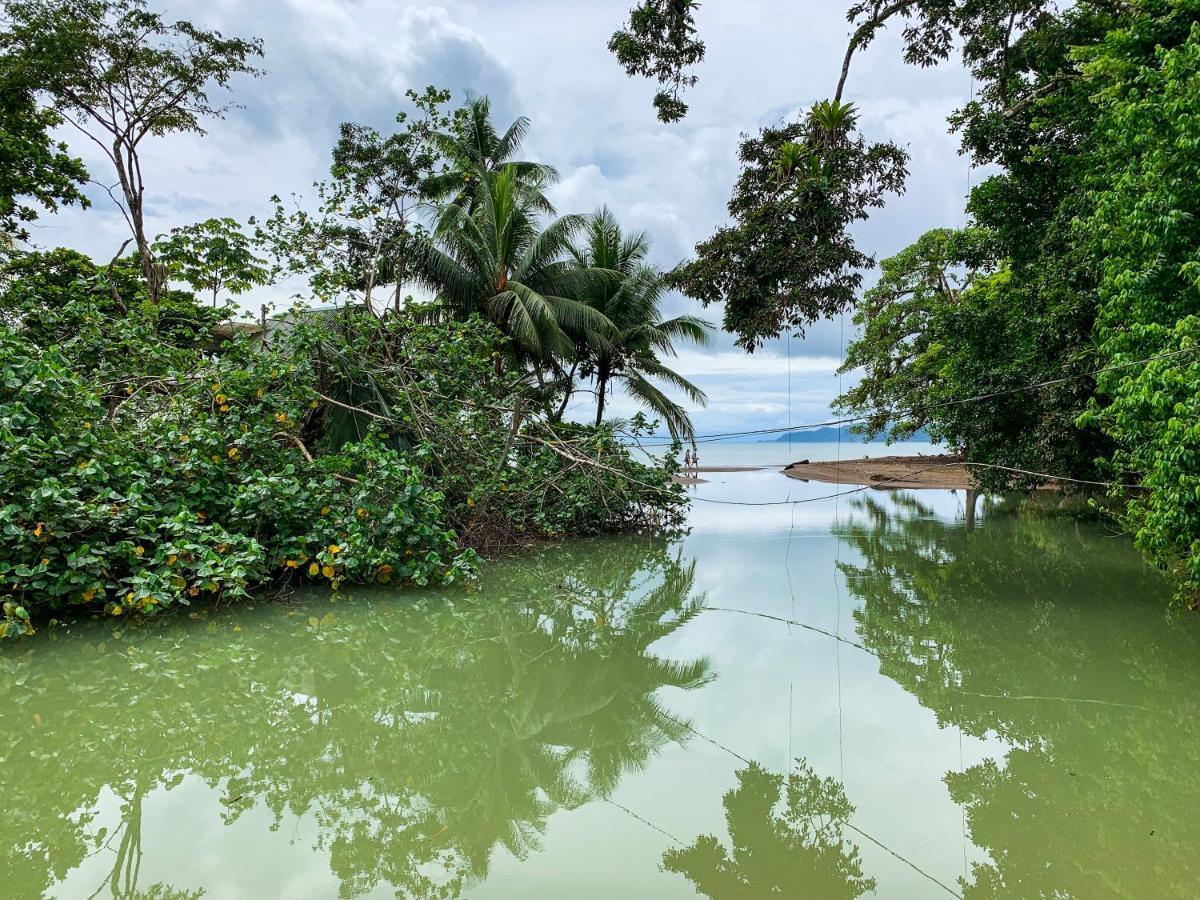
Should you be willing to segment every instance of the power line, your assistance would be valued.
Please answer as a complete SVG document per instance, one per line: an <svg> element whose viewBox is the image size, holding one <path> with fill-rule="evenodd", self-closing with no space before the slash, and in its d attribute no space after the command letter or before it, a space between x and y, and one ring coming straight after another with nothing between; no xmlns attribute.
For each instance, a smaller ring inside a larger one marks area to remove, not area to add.
<svg viewBox="0 0 1200 900"><path fill-rule="evenodd" d="M1000 465L962 461L953 461L940 463L912 470L896 477L865 485L850 490L797 500L769 501L739 501L693 496L691 500L720 505L758 507L797 505L838 498L906 482L913 476L940 469L958 466L996 469L1052 481L1064 481L1079 484L1107 487L1118 487L1128 489L1139 489L1140 485L1095 481L1056 475ZM653 490L655 486L634 481L633 483Z"/></svg>
<svg viewBox="0 0 1200 900"><path fill-rule="evenodd" d="M994 391L962 398L915 406L907 410L891 410L887 414L890 419L910 416L932 410L1027 392L1084 378L1090 378L1108 372L1150 363L1158 360L1198 352L1200 344L1127 362L1115 364L1087 372L1063 376L1025 386ZM854 416L789 426L717 433L695 436L694 443L709 442L735 437L775 434L852 424L877 419L879 415L866 416ZM653 436L642 441L649 446L669 446L670 441L662 440L655 444Z"/></svg>

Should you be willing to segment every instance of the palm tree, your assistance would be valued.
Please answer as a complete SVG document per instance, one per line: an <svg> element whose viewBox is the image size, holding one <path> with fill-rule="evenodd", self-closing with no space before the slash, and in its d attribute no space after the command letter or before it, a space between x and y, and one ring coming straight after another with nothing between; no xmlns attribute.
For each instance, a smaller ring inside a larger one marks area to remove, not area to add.
<svg viewBox="0 0 1200 900"><path fill-rule="evenodd" d="M460 120L451 134L436 134L435 139L450 168L426 181L424 188L426 194L435 201L448 201L459 206L473 208L476 191L481 179L487 174L496 175L503 166L512 166L516 172L520 188L528 194L533 206L546 215L555 215L555 209L542 191L559 179L557 170L551 166L534 162L513 159L530 127L530 120L524 116L516 119L502 135L498 133L490 118L490 100L486 97L469 96Z"/></svg>
<svg viewBox="0 0 1200 900"><path fill-rule="evenodd" d="M596 425L603 421L606 398L615 381L623 382L626 392L639 404L662 417L674 437L688 439L695 433L687 411L668 397L648 379L656 379L684 393L691 401L704 406L707 397L699 387L661 363L660 355L674 356L676 339L706 345L712 325L702 319L688 315L663 320L660 307L667 290L666 274L646 263L650 243L642 232L625 236L611 211L604 207L587 219L582 231L582 241L569 249L581 272L600 273L581 280L585 292L577 297L612 323L615 331L611 336L598 335L576 347L584 358L583 370L596 378Z"/></svg>
<svg viewBox="0 0 1200 900"><path fill-rule="evenodd" d="M576 299L595 276L569 259L570 240L586 223L586 217L571 215L551 220L543 229L535 197L541 183L514 164L506 164L494 172L482 169L469 205L451 203L439 215L431 240L425 241L416 261L419 279L438 293L439 304L449 315L465 317L477 312L498 326L512 341L517 358L535 363L538 374L558 357L571 355L580 334L594 340L614 330L604 313Z"/></svg>

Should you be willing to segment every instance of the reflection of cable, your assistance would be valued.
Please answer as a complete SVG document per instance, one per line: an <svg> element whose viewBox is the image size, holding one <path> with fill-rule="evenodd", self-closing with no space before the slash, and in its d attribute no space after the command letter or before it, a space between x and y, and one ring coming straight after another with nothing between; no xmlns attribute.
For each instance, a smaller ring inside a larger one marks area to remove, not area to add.
<svg viewBox="0 0 1200 900"><path fill-rule="evenodd" d="M675 843L683 846L684 842L669 832L621 804L609 798L603 798L605 802L621 810L631 817L652 829L662 834Z"/></svg>
<svg viewBox="0 0 1200 900"><path fill-rule="evenodd" d="M878 658L877 653L860 644L842 637L836 633L802 622L748 610L710 606L703 606L700 611L717 611L742 614L749 616L762 618L790 625L794 625L829 637L839 642L847 644Z"/></svg>
<svg viewBox="0 0 1200 900"><path fill-rule="evenodd" d="M961 812L962 846L963 856L963 883L966 883L968 876L968 850L967 846L968 840L966 810L966 803L960 804ZM960 762L960 777L965 775L965 769L963 752L962 729L961 724L958 727L958 742Z"/></svg>
<svg viewBox="0 0 1200 900"><path fill-rule="evenodd" d="M936 884L958 900L962 900L963 896L936 878L870 835L866 832L852 824L847 820L842 820L842 824L873 843L929 880Z"/></svg>
<svg viewBox="0 0 1200 900"><path fill-rule="evenodd" d="M833 533L835 537L835 555L833 573L836 602L835 632L840 638L840 626L842 602L839 580L841 540L836 538L840 523L839 517L840 509L839 498L835 498ZM845 782L844 761L844 727L842 682L840 663L840 641L834 645L838 706L839 767L841 781ZM844 310L839 317L839 353L842 363L838 371L838 386L839 398L843 393L843 377L842 368L845 362L844 323L845 315ZM837 445L837 469L840 473L842 429L839 427Z"/></svg>
<svg viewBox="0 0 1200 900"><path fill-rule="evenodd" d="M1157 713L1166 713L1163 709L1099 699L1056 696L997 694L974 692L947 685L947 689L959 694L987 699L995 699L1017 701L1042 701L1099 705L1116 708L1125 708ZM882 659L879 653L861 644L843 637L835 633L810 624L749 610L711 606L702 606L700 612L716 611L740 614L797 626L833 639L837 642L851 646L877 658Z"/></svg>
<svg viewBox="0 0 1200 900"><path fill-rule="evenodd" d="M951 895L962 900L961 895L948 887L942 882L919 867L866 832L844 819L837 819L839 823L844 825L868 840L945 890ZM697 736L727 753L746 765L753 765L752 761L723 744L699 731L689 724L678 720L674 720ZM682 843L668 833L638 816L627 809L630 814L676 841ZM663 713L667 718L674 719L670 715Z"/></svg>
<svg viewBox="0 0 1200 900"><path fill-rule="evenodd" d="M698 737L737 759L747 765L753 764L751 760L745 757L718 741L699 731L689 723L675 718L665 711L661 714L666 718L674 722Z"/></svg>

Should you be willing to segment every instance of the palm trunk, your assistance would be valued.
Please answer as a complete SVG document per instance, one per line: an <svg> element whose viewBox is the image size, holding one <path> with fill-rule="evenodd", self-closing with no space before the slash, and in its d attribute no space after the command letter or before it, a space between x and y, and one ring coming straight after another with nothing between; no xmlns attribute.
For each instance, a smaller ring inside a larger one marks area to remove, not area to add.
<svg viewBox="0 0 1200 900"><path fill-rule="evenodd" d="M606 363L602 363L598 371L597 378L597 411L595 423L598 428L602 423L606 398L607 385L610 378L610 373Z"/></svg>

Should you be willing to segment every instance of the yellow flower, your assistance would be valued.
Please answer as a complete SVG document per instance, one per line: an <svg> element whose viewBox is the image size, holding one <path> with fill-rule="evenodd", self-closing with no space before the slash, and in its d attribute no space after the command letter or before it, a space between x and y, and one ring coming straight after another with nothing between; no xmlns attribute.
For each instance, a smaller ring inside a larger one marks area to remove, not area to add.
<svg viewBox="0 0 1200 900"><path fill-rule="evenodd" d="M230 410L230 406L227 404L221 404L219 408L220 412L227 412Z"/></svg>
<svg viewBox="0 0 1200 900"><path fill-rule="evenodd" d="M111 615L118 616L122 615L124 611L122 606L118 605L113 607Z"/></svg>
<svg viewBox="0 0 1200 900"><path fill-rule="evenodd" d="M226 404L227 400L226 396L222 394L216 394L215 401L219 404Z"/></svg>
<svg viewBox="0 0 1200 900"><path fill-rule="evenodd" d="M33 532L35 536L40 538L42 536L44 528L44 523L38 522Z"/></svg>
<svg viewBox="0 0 1200 900"><path fill-rule="evenodd" d="M180 436L180 441L185 443L190 440L188 433L182 433Z"/></svg>
<svg viewBox="0 0 1200 900"><path fill-rule="evenodd" d="M145 550L144 546L139 545L135 547L135 551L136 555L141 556L144 554Z"/></svg>
<svg viewBox="0 0 1200 900"><path fill-rule="evenodd" d="M42 566L48 566L50 562L49 558L42 558L41 563Z"/></svg>
<svg viewBox="0 0 1200 900"><path fill-rule="evenodd" d="M207 518L207 514L202 511L196 513L198 521L204 522Z"/></svg>
<svg viewBox="0 0 1200 900"><path fill-rule="evenodd" d="M315 399L311 401L310 406L311 409L316 409L319 405L318 401Z"/></svg>
<svg viewBox="0 0 1200 900"><path fill-rule="evenodd" d="M260 387L261 388L258 388L256 392L256 396L261 399L264 395L264 389Z"/></svg>
<svg viewBox="0 0 1200 900"><path fill-rule="evenodd" d="M328 548L328 552L332 555L336 555L337 553L342 552L340 546L335 544L331 544Z"/></svg>
<svg viewBox="0 0 1200 900"><path fill-rule="evenodd" d="M93 426L91 422L85 422L83 427L88 430L90 430Z"/></svg>
<svg viewBox="0 0 1200 900"><path fill-rule="evenodd" d="M327 578L332 579L335 573L335 569L331 565L326 565L321 568L321 573Z"/></svg>
<svg viewBox="0 0 1200 900"><path fill-rule="evenodd" d="M325 505L321 510L321 515L328 515L331 511L331 507Z"/></svg>
<svg viewBox="0 0 1200 900"><path fill-rule="evenodd" d="M468 507L472 507L475 505L475 501L472 497L468 497L466 502L467 502Z"/></svg>
<svg viewBox="0 0 1200 900"><path fill-rule="evenodd" d="M218 454L212 454L210 458L212 462L218 463L222 460Z"/></svg>
<svg viewBox="0 0 1200 900"><path fill-rule="evenodd" d="M219 391L221 387L221 383L215 383L211 385L211 389L214 393Z"/></svg>
<svg viewBox="0 0 1200 900"><path fill-rule="evenodd" d="M297 568L299 564L297 560L293 559L288 559L285 563L286 567L293 569Z"/></svg>
<svg viewBox="0 0 1200 900"><path fill-rule="evenodd" d="M241 451L236 447L230 447L227 452L230 459L237 459Z"/></svg>
<svg viewBox="0 0 1200 900"><path fill-rule="evenodd" d="M280 412L275 415L276 421L282 424L287 422L289 417L286 413Z"/></svg>
<svg viewBox="0 0 1200 900"><path fill-rule="evenodd" d="M356 511L356 515L360 518L366 518L368 515L368 511L364 508L358 508Z"/></svg>
<svg viewBox="0 0 1200 900"><path fill-rule="evenodd" d="M133 600L134 596L133 592L128 592L126 596L126 600L127 602L131 602Z"/></svg>
<svg viewBox="0 0 1200 900"><path fill-rule="evenodd" d="M82 599L86 602L90 602L95 598L96 594L95 589L89 589L83 592Z"/></svg>
<svg viewBox="0 0 1200 900"><path fill-rule="evenodd" d="M320 571L320 567L315 561L309 565L308 570L308 574L311 576L316 576Z"/></svg>
<svg viewBox="0 0 1200 900"><path fill-rule="evenodd" d="M177 560L177 555L173 554L169 554L166 560L166 565L173 565Z"/></svg>

